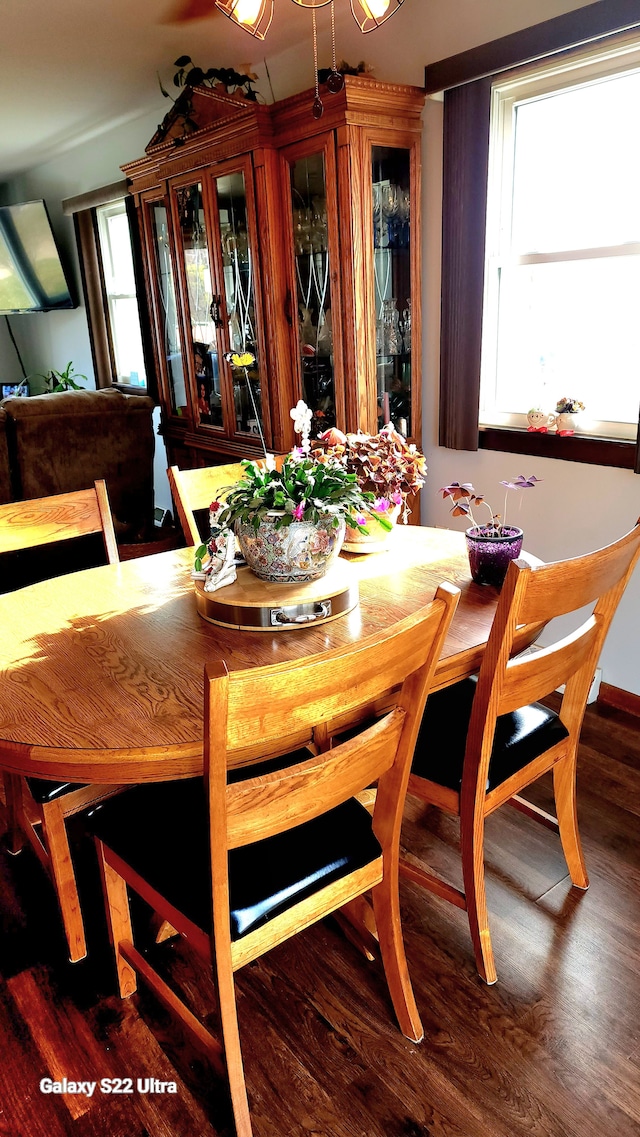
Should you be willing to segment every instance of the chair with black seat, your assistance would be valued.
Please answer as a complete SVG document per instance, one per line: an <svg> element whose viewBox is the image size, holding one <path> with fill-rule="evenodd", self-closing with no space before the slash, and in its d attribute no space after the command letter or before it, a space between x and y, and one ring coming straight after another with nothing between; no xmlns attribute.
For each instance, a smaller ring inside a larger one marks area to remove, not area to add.
<svg viewBox="0 0 640 1137"><path fill-rule="evenodd" d="M3 775L8 823L6 846L11 853L19 853L26 835L44 868L51 874L57 895L67 939L71 961L75 962L86 955L86 941L74 869L64 820L104 797L118 792L118 786L79 785L19 776L5 771ZM96 481L93 488L43 498L31 499L0 505L0 554L8 554L101 533L108 564L120 561L105 481ZM2 765L2 752L0 747L0 769Z"/></svg>
<svg viewBox="0 0 640 1137"><path fill-rule="evenodd" d="M392 1000L403 1034L417 1042L423 1033L406 966L399 913L398 880L399 835L411 757L426 696L459 593L450 585L441 585L432 603L389 630L316 659L228 673L224 663L208 667L205 677L205 779L141 786L92 810L86 821L96 836L121 996L132 995L139 973L207 1051L217 1069L224 1055L238 1137L250 1137L251 1128L239 1040L233 972L318 920L372 891L373 911L367 909L370 929L375 926ZM223 1047L201 1025L133 945L126 886L132 888L189 941L214 970ZM247 757L247 748L272 756L268 764L228 775L228 770ZM353 796L376 780L378 788L373 815ZM331 721L338 732L348 720L355 733L331 747ZM272 757L293 744L304 750L274 764Z"/></svg>
<svg viewBox="0 0 640 1137"><path fill-rule="evenodd" d="M522 559L510 563L478 677L462 681L429 697L418 738L408 792L429 804L460 817L460 838L464 892L455 888L405 854L400 863L401 874L467 911L478 971L487 984L497 980L489 929L484 876L484 819L506 802L558 832L573 885L585 890L589 885L577 823L576 792L577 749L586 705L602 646L617 606L640 553L640 522L619 541L590 554L533 568ZM594 604L593 612L574 633L533 653L512 657L515 633ZM523 789L552 769L557 818L552 816L519 796ZM566 684L558 714L537 701Z"/></svg>

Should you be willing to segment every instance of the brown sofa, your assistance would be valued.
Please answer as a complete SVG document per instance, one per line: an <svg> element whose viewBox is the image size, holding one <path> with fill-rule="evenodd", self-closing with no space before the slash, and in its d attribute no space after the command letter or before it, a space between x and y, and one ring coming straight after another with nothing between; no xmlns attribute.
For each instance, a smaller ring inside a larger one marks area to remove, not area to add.
<svg viewBox="0 0 640 1137"><path fill-rule="evenodd" d="M8 399L0 402L0 501L21 500L88 488L98 479L106 480L116 531L120 539L131 540L151 530L153 523L153 471L154 437L152 422L153 401L150 397L124 394L115 389L96 391L76 391Z"/></svg>
<svg viewBox="0 0 640 1137"><path fill-rule="evenodd" d="M124 394L115 389L96 391L77 391L6 399L0 403L0 502L24 500L92 487L95 480L105 478L122 558L157 550L143 543L158 532L153 525L153 472L154 436L152 421L153 401L150 397ZM23 551L4 555L0 560L0 593L105 562L104 546L98 534L48 548L46 557Z"/></svg>
<svg viewBox="0 0 640 1137"><path fill-rule="evenodd" d="M6 436L7 415L0 403L0 504L11 501L11 491L9 465L9 459Z"/></svg>

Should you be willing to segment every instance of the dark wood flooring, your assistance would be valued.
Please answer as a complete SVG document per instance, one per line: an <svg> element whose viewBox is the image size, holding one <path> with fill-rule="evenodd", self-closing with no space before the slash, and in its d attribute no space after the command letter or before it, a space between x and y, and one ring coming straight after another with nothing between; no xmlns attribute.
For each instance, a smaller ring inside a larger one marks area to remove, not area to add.
<svg viewBox="0 0 640 1137"><path fill-rule="evenodd" d="M237 991L246 1076L256 1137L640 1137L640 721L614 709L588 709L580 761L580 821L592 884L584 895L570 887L557 836L508 807L489 819L487 839L488 894L499 982L489 989L476 976L465 914L410 885L401 886L408 960L426 1033L422 1045L409 1044L397 1031L379 964L368 964L331 921L317 926L238 973ZM0 1137L231 1137L233 1130L224 1086L173 1021L144 990L125 1003L116 996L91 848L76 829L73 834L90 929L90 953L82 964L68 965L50 888L30 850L16 858L0 857ZM406 845L458 881L456 822L411 802L407 806ZM129 1076L177 1082L177 1095L44 1096L39 1089L40 1078L87 1080ZM212 981L179 943L152 949L204 1018L214 1013ZM549 805L549 784L545 779L535 787L535 801Z"/></svg>

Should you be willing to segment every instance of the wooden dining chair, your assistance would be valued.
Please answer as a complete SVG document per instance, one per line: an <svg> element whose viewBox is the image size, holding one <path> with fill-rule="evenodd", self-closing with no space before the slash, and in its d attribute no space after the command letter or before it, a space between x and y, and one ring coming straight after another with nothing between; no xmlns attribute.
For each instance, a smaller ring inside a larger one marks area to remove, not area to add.
<svg viewBox="0 0 640 1137"><path fill-rule="evenodd" d="M190 545L199 546L202 540L194 515L195 511L206 510L220 492L237 482L243 475L244 469L240 462L186 470L181 470L176 466L171 466L167 471L173 499L185 538ZM276 464L281 460L279 456L275 458ZM265 459L258 459L259 465Z"/></svg>
<svg viewBox="0 0 640 1137"><path fill-rule="evenodd" d="M443 583L431 603L396 626L350 647L305 660L229 673L223 661L205 668L205 778L139 787L93 810L86 821L96 836L121 996L134 994L137 974L147 981L163 1003L175 1012L221 1070L224 1057L238 1136L250 1137L251 1128L238 1031L233 972L306 927L372 890L371 924L375 927L395 1013L405 1036L419 1042L423 1033L411 987L404 952L398 898L399 837L410 761L426 696L458 598L458 589ZM213 966L223 1046L211 1036L133 945L126 886L138 893ZM232 769L249 751L271 755L271 761L242 771ZM378 788L373 815L353 796L376 780ZM352 736L331 746L332 724L350 723ZM297 751L274 765L273 755L293 744Z"/></svg>
<svg viewBox="0 0 640 1137"><path fill-rule="evenodd" d="M86 942L78 892L66 828L66 819L94 802L118 792L119 786L80 785L19 776L5 771L3 777L8 825L6 844L8 851L15 854L22 849L25 836L54 882L68 944L71 962L86 956ZM42 498L9 503L0 506L0 554L48 546L61 541L102 533L108 564L119 562L118 550L105 481L96 481L93 488ZM0 746L0 768L3 762Z"/></svg>
<svg viewBox="0 0 640 1137"><path fill-rule="evenodd" d="M489 929L484 876L484 819L506 802L558 832L573 885L584 890L589 884L578 828L576 802L576 764L578 743L586 705L602 646L617 606L640 553L640 520L633 530L613 544L584 556L533 568L522 559L509 565L479 674L429 696L419 735L409 781L409 794L460 818L460 838L464 892L452 886L406 855L401 857L400 874L467 911L478 971L489 985L497 980ZM514 637L524 629L596 603L592 613L575 632L537 651L512 658ZM552 769L556 818L521 797L521 790ZM565 683L561 707L557 714L537 701Z"/></svg>
<svg viewBox="0 0 640 1137"><path fill-rule="evenodd" d="M216 498L220 491L236 482L242 477L244 467L239 462L227 464L181 471L177 466L170 466L167 472L172 495L184 535L189 545L199 546L202 540L193 512L208 509L210 502Z"/></svg>

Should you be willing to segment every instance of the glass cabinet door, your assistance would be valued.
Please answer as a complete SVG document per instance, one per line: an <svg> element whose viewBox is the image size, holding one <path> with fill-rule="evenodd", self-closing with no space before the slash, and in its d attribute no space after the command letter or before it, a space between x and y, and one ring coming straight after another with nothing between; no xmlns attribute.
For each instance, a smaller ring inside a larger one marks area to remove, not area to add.
<svg viewBox="0 0 640 1137"><path fill-rule="evenodd" d="M217 330L222 325L220 296L214 293L202 184L196 182L177 186L173 189L180 247L183 259L187 325L190 338L188 347L192 356L196 398L195 422L223 429L223 407L220 382L220 353Z"/></svg>
<svg viewBox="0 0 640 1137"><path fill-rule="evenodd" d="M390 420L404 437L411 437L417 425L412 420L412 266L411 248L412 226L411 175L411 150L402 148L379 145L372 145L373 265L373 290L375 306L375 344L378 429Z"/></svg>
<svg viewBox="0 0 640 1137"><path fill-rule="evenodd" d="M188 406L182 352L180 325L177 308L175 283L172 268L172 255L167 207L163 199L149 202L147 208L154 254L157 315L158 351L172 415L182 416L188 414Z"/></svg>
<svg viewBox="0 0 640 1137"><path fill-rule="evenodd" d="M344 413L338 379L338 345L334 341L340 330L336 271L338 267L335 192L335 173L327 170L328 148L296 157L293 151L288 157L291 198L295 304L292 319L297 328L297 336L302 397L313 412L311 432L313 436L338 423L344 426Z"/></svg>
<svg viewBox="0 0 640 1137"><path fill-rule="evenodd" d="M222 264L223 296L222 310L225 316L229 351L240 357L239 364L229 363L232 393L230 413L229 433L263 437L263 413L261 393L261 366L255 292L255 246L251 232L245 175L244 170L234 170L214 178ZM254 359L242 362L243 355L250 355Z"/></svg>

